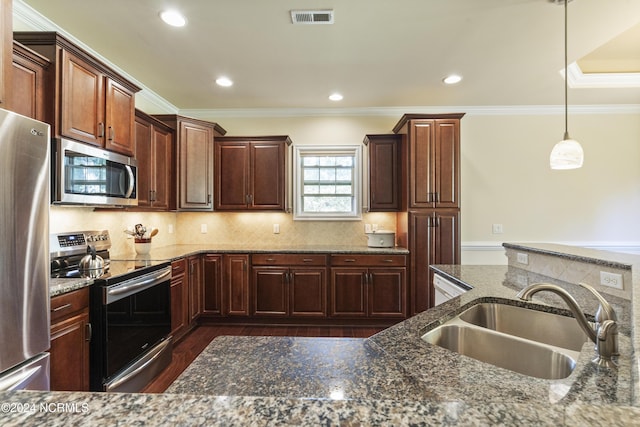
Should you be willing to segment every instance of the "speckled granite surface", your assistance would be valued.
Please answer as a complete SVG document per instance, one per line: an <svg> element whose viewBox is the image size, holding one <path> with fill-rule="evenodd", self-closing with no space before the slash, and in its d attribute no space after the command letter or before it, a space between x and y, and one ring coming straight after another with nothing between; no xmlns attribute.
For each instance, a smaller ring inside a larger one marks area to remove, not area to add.
<svg viewBox="0 0 640 427"><path fill-rule="evenodd" d="M379 254L390 254L405 255L410 253L406 248L397 247L389 248L372 248L360 245L349 246L317 245L301 245L297 246L293 245L280 246L274 245L265 246L253 245L249 248L245 245L196 245L182 244L162 247L153 247L148 255L138 255L134 253L112 254L111 257L114 260L144 260L146 259L168 261L175 260L186 256L195 255L203 253L307 253L330 254L340 254L357 253L374 255Z"/></svg>
<svg viewBox="0 0 640 427"><path fill-rule="evenodd" d="M606 296L616 306L620 319L620 355L618 372L594 369L588 361L593 354L592 345L585 344L574 372L564 380L539 380L487 365L425 343L418 337L478 301L497 301L517 305L524 304L513 298L524 282L551 281L569 289L586 313L594 313L597 305L591 296L575 286L504 266L437 266L438 271L450 278L473 286L473 290L440 306L413 317L366 340L312 339L277 337L218 337L163 395L41 392L0 393L0 402L5 403L0 414L0 425L13 425L264 425L505 425L510 426L533 425L573 426L606 425L637 425L640 415L637 405L638 366L636 332L640 326L640 316L632 310L630 300ZM567 313L562 301L552 294L539 292L528 306L558 313ZM638 294L638 269L634 263L634 295ZM27 402L34 412L19 413ZM342 400L338 393L337 382L342 388Z"/></svg>

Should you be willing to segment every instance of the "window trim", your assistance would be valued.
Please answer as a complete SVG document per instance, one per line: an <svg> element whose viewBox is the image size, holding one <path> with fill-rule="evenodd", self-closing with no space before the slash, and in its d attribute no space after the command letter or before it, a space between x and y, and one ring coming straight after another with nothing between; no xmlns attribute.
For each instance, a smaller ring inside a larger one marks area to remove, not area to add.
<svg viewBox="0 0 640 427"><path fill-rule="evenodd" d="M293 159L293 219L305 221L356 221L362 219L362 178L363 174L362 149L361 145L296 145L292 148L294 152ZM354 201L354 210L350 213L341 214L331 213L306 213L302 211L303 207L302 198L303 178L304 180L301 164L301 158L305 155L311 155L316 153L320 155L333 154L343 154L354 155L353 193Z"/></svg>

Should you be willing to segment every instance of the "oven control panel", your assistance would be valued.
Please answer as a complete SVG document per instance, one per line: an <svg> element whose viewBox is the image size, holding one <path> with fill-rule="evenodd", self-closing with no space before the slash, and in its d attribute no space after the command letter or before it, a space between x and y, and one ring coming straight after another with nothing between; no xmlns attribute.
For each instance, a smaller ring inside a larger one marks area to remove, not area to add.
<svg viewBox="0 0 640 427"><path fill-rule="evenodd" d="M94 246L97 251L104 250L108 250L111 246L111 242L108 230L103 230L99 231L64 232L50 235L50 253L52 258L68 255L83 253L87 252L87 246Z"/></svg>

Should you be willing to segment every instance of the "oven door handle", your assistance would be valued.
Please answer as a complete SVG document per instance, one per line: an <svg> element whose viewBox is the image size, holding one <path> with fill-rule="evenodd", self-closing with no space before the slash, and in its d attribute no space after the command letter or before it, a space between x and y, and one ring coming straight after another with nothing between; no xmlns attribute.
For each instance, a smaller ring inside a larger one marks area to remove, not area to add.
<svg viewBox="0 0 640 427"><path fill-rule="evenodd" d="M148 287L165 278L171 275L171 269L169 266L165 271L158 275L152 277L148 279L133 283L129 285L120 287L114 289L110 289L106 292L110 296L119 296L126 293L134 293L138 290L142 288Z"/></svg>

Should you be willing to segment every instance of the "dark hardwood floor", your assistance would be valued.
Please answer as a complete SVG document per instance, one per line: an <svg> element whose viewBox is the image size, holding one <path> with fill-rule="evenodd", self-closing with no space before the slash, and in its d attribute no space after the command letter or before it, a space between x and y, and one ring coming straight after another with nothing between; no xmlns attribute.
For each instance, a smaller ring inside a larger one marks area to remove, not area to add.
<svg viewBox="0 0 640 427"><path fill-rule="evenodd" d="M367 327L302 326L219 326L202 325L197 327L174 346L171 364L150 383L142 392L149 393L163 393L171 384L193 361L215 337L224 335L245 336L282 336L366 338L380 331L385 328Z"/></svg>

